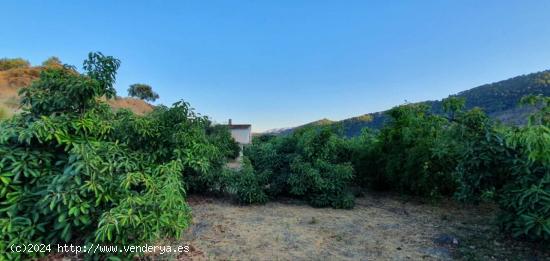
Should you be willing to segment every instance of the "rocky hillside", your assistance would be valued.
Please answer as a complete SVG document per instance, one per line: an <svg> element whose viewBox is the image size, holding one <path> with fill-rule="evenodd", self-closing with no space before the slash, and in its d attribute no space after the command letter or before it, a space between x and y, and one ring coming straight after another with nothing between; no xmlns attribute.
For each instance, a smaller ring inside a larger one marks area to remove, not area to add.
<svg viewBox="0 0 550 261"><path fill-rule="evenodd" d="M546 96L550 96L550 70L519 76L505 80L476 87L451 96L462 97L466 99L466 108L480 107L490 116L504 123L517 125L525 123L528 115L534 109L517 106L519 101L523 96L531 94L541 94ZM387 119L385 112L377 112L375 113L369 113L361 116L333 122L330 124L341 124L347 136L354 136L359 134L364 127L368 127L377 129L382 127ZM288 128L283 131L272 131L267 133L274 134L286 134L292 132L294 129L306 126L317 125L320 121L325 123L330 120L325 119L293 128ZM441 100L429 101L422 102L428 104L432 107L432 112L439 114L443 113L442 104Z"/></svg>

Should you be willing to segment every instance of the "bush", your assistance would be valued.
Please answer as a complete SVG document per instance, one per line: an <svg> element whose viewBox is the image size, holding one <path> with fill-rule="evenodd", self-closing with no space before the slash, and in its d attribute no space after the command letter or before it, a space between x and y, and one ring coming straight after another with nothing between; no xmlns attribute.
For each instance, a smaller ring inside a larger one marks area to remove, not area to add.
<svg viewBox="0 0 550 261"><path fill-rule="evenodd" d="M506 140L507 144L514 152L509 162L510 179L499 194L498 201L503 213L499 216L499 222L504 229L511 232L516 238L521 236L533 240L550 240L550 120L550 97L536 97L532 96L522 100L533 105L538 104L542 106L541 110L532 116L527 126L515 128L509 132Z"/></svg>
<svg viewBox="0 0 550 261"><path fill-rule="evenodd" d="M239 144L233 139L231 135L228 127L224 125L216 125L207 127L207 133L210 139L213 143L217 144L217 147L224 151L224 155L223 156L228 159L235 159L240 156L241 149Z"/></svg>
<svg viewBox="0 0 550 261"><path fill-rule="evenodd" d="M332 164L322 160L318 160L314 163L306 162L300 157L296 157L291 164L291 168L292 172L288 180L290 188L290 194L300 197L306 197L312 206L319 207L326 207L330 206L334 208L353 208L354 204L354 198L349 189L349 183L353 176L353 170L350 164Z"/></svg>
<svg viewBox="0 0 550 261"><path fill-rule="evenodd" d="M376 183L383 180L382 175L384 174L379 166L380 164L379 152L380 146L377 146L378 140L378 133L365 127L359 136L354 137L348 140L346 147L348 148L350 161L355 171L354 179L354 183L366 188L381 189L387 189L388 184Z"/></svg>
<svg viewBox="0 0 550 261"><path fill-rule="evenodd" d="M231 185L230 191L232 191L236 197L237 201L243 204L261 204L267 202L268 198L267 194L264 191L267 182L271 173L269 171L265 171L259 174L255 173L249 160L245 157L243 160L242 169L238 171L233 171L232 174L230 183Z"/></svg>
<svg viewBox="0 0 550 261"><path fill-rule="evenodd" d="M540 110L531 116L528 125L520 127L507 127L494 122L479 108L463 111L465 101L452 97L444 101L443 106L446 114L442 116L430 115L427 106L420 104L410 104L394 108L389 111L390 122L377 134L367 130L359 137L349 140L350 157L357 174L355 182L372 188L397 190L403 193L427 197L452 196L461 201L477 203L482 200L495 200L502 210L499 219L501 226L515 236L536 240L550 240L550 97L530 96L522 99L522 103L527 103ZM306 179L318 176L319 168L315 168L312 164L299 162L293 165L294 173L301 173L300 179L291 178L294 193L307 193L307 186L301 185L315 182L316 178ZM322 195L314 199L313 204L323 206L328 204L328 197Z"/></svg>
<svg viewBox="0 0 550 261"><path fill-rule="evenodd" d="M505 129L501 129L487 116L479 109L473 109L457 116L456 122L450 128L449 134L457 152L459 159L456 165L454 173L458 181L458 186L455 194L455 198L464 202L473 202L477 203L481 199L492 199L495 195L494 193L502 188L509 180L509 167L507 164L508 159L512 157L510 150L506 147L504 133Z"/></svg>
<svg viewBox="0 0 550 261"><path fill-rule="evenodd" d="M308 128L299 130L287 136L262 138L255 140L253 144L245 149L245 155L250 158L252 166L257 173L262 173L261 181L267 180L264 187L266 194L274 198L284 195L305 199L312 205L317 207L352 208L354 204L354 198L350 191L350 184L353 178L353 169L349 161L347 143L332 127Z"/></svg>
<svg viewBox="0 0 550 261"><path fill-rule="evenodd" d="M389 112L391 121L381 130L374 150L379 158L376 167L377 172L375 177L370 178L371 185L378 189L394 189L403 193L422 196L437 197L444 195L452 195L456 186L455 180L451 174L454 160L452 154L454 150L442 149L438 144L442 138L448 121L443 117L430 114L428 106L421 104L409 104L393 108Z"/></svg>

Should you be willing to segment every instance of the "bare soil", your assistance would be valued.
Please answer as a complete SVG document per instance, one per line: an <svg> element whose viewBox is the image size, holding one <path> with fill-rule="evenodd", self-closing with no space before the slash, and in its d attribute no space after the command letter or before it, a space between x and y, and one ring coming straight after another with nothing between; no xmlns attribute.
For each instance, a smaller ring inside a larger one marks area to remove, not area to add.
<svg viewBox="0 0 550 261"><path fill-rule="evenodd" d="M477 206L464 206L451 201L441 201L437 203L424 203L390 195L370 194L357 199L355 208L351 210L341 210L326 208L313 208L304 203L288 200L253 206L240 206L223 199L192 196L189 200L193 213L193 223L180 244L191 245L191 253L177 257L183 260L448 260L452 259L483 260L549 260L549 253L540 249L540 245L523 244L500 236L491 222L496 212L494 206L487 205Z"/></svg>

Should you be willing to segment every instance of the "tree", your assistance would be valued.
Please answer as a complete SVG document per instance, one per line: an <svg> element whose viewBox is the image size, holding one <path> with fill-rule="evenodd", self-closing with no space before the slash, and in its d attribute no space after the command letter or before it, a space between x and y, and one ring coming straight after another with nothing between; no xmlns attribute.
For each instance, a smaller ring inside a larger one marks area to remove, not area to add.
<svg viewBox="0 0 550 261"><path fill-rule="evenodd" d="M136 97L140 99L153 102L159 98L159 95L153 91L151 86L146 84L136 83L137 84L132 84L128 90L128 94L129 96Z"/></svg>
<svg viewBox="0 0 550 261"><path fill-rule="evenodd" d="M51 67L59 68L63 67L63 64L59 58L55 56L52 56L43 62L42 65L44 67L48 67L53 68Z"/></svg>
<svg viewBox="0 0 550 261"><path fill-rule="evenodd" d="M442 100L442 104L444 112L448 113L451 120L455 119L457 113L459 113L464 109L466 100L463 97L451 96L447 98Z"/></svg>
<svg viewBox="0 0 550 261"><path fill-rule="evenodd" d="M84 63L85 75L78 74L75 69L70 67L48 67L41 71L40 76L40 81L35 81L31 85L20 90L21 104L35 116L69 112L82 113L97 106L96 98L100 97L113 98L116 94L114 86L116 71L120 65L120 61L111 56L105 56L99 52L89 54L88 59Z"/></svg>

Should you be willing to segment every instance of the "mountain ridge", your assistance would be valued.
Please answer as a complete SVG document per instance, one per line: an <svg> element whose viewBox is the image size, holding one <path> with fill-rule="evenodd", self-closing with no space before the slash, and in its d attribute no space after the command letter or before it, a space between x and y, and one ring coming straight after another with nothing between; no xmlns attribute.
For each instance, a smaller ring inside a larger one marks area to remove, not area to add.
<svg viewBox="0 0 550 261"><path fill-rule="evenodd" d="M465 109L470 109L476 107L482 108L489 116L506 124L518 125L523 124L527 121L527 115L533 111L533 108L518 106L519 101L523 96L531 94L550 96L550 70L543 70L543 71L516 76L508 79L482 85L447 96L450 97L461 97L466 99ZM370 113L367 113L360 116L353 117L338 121L332 121L332 124L342 124L345 136L355 136L360 134L361 130L365 127L376 129L380 129L388 118L385 114L388 110ZM323 119L294 127L280 128L284 131L267 131L262 134L283 135L290 133L296 129L302 128L308 126L315 126L317 122L325 120ZM443 114L442 100L430 100L418 102L430 105L432 112L436 114Z"/></svg>

